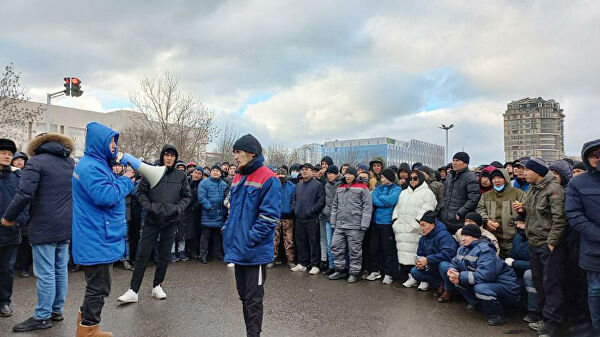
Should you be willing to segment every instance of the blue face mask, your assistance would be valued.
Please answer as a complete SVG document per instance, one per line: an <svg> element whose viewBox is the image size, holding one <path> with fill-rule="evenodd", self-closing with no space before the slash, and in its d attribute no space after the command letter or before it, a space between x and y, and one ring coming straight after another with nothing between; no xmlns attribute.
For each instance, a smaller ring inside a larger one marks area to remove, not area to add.
<svg viewBox="0 0 600 337"><path fill-rule="evenodd" d="M299 174L299 172L292 172L291 174L291 178L294 179L298 178Z"/></svg>
<svg viewBox="0 0 600 337"><path fill-rule="evenodd" d="M501 191L505 188L505 185L503 185L499 187L495 186L493 187L496 191L500 192Z"/></svg>

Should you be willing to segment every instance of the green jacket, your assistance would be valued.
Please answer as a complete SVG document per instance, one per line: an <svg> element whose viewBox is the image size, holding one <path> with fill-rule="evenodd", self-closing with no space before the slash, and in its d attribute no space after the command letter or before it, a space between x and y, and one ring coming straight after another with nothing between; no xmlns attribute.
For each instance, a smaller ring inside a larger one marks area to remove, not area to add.
<svg viewBox="0 0 600 337"><path fill-rule="evenodd" d="M507 183L502 191L498 192L493 189L483 194L479 202L476 211L483 217L485 228L489 219L500 224L496 231L490 231L495 235L499 242L501 256L508 257L508 253L512 246L513 239L516 234L516 219L519 215L513 208L514 201L521 201L523 196L523 191L517 188L512 187L510 178L506 169L502 168L496 170L500 171Z"/></svg>
<svg viewBox="0 0 600 337"><path fill-rule="evenodd" d="M439 212L444 194L445 185L440 182L438 182L435 178L435 172L432 172L427 174L429 174L429 179L426 181L430 189L434 194L436 198L437 203L436 210L437 211Z"/></svg>
<svg viewBox="0 0 600 337"><path fill-rule="evenodd" d="M523 195L523 206L525 213L526 235L531 245L536 246L547 244L555 246L563 242L566 233L567 223L564 211L565 203L565 192L551 172L549 172L540 183L531 186L529 190Z"/></svg>

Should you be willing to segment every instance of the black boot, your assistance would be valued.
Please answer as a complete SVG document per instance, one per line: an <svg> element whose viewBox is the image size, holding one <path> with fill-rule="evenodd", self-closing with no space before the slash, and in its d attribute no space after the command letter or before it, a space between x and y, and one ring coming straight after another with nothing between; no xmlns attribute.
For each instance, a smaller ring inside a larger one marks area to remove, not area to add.
<svg viewBox="0 0 600 337"><path fill-rule="evenodd" d="M199 258L199 262L203 264L207 264L207 257L205 255L201 255Z"/></svg>
<svg viewBox="0 0 600 337"><path fill-rule="evenodd" d="M487 321L488 325L493 326L498 326L503 325L507 322L506 321L502 316L499 315L495 316L489 317Z"/></svg>
<svg viewBox="0 0 600 337"><path fill-rule="evenodd" d="M52 326L52 322L50 319L38 320L32 317L30 317L30 318L23 322L15 325L14 327L13 325L13 331L16 332L21 332L37 330L51 328Z"/></svg>

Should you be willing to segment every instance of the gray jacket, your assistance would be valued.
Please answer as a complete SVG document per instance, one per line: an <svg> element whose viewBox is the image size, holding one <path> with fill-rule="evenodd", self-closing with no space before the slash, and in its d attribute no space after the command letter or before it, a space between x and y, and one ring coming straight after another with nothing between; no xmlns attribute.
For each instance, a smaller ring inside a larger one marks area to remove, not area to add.
<svg viewBox="0 0 600 337"><path fill-rule="evenodd" d="M329 222L331 214L331 208L335 194L336 189L342 184L342 179L338 179L332 183L328 181L324 185L326 197L326 201L325 206L322 211L320 217L323 221Z"/></svg>
<svg viewBox="0 0 600 337"><path fill-rule="evenodd" d="M342 229L359 230L366 230L369 228L373 209L371 195L367 186L362 183L355 183L350 185L344 184L338 187L335 194L331 208L331 216L330 221L332 228L338 227Z"/></svg>
<svg viewBox="0 0 600 337"><path fill-rule="evenodd" d="M439 217L442 222L447 225L449 231L453 234L461 227L466 214L475 210L478 204L481 195L480 188L477 177L466 168L460 171L451 171L451 174L447 176L445 185L444 196L440 209L440 213ZM460 221L456 219L457 214L460 218Z"/></svg>

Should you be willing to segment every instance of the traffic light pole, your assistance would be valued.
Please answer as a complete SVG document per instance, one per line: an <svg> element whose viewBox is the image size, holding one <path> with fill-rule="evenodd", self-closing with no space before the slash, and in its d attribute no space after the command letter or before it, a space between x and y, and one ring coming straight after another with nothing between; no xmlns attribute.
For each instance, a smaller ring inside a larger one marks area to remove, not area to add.
<svg viewBox="0 0 600 337"><path fill-rule="evenodd" d="M57 91L59 92L52 93L48 93L47 96L47 102L45 114L46 122L46 133L50 133L50 111L51 99L57 97L64 95L64 91Z"/></svg>

